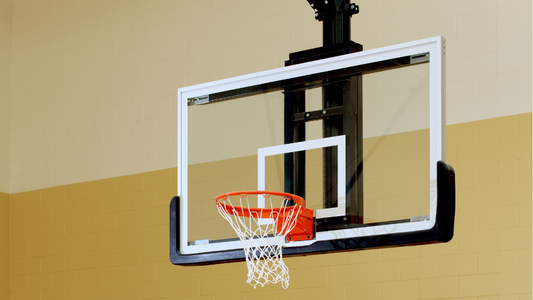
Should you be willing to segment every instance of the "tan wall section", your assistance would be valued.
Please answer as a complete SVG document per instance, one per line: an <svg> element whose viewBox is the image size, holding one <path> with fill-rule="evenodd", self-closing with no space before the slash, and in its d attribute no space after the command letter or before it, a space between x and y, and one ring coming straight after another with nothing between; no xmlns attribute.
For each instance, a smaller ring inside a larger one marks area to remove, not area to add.
<svg viewBox="0 0 533 300"><path fill-rule="evenodd" d="M283 66L290 52L321 46L321 23L314 20L311 9L306 1L294 0L247 1L241 0L175 1L28 1L16 0L13 4L12 139L12 193L176 167L176 90L180 87ZM472 0L386 1L363 0L359 2L361 13L353 17L352 38L368 49L439 35L447 38L448 124L512 115L531 111L531 1L476 1Z"/></svg>
<svg viewBox="0 0 533 300"><path fill-rule="evenodd" d="M168 203L176 192L176 169L167 169L159 171L26 192L12 195L11 280L12 299L103 299L150 299L160 295L167 297L170 289L170 280L179 278L180 271L168 262Z"/></svg>
<svg viewBox="0 0 533 300"><path fill-rule="evenodd" d="M11 73L11 40L12 36L11 15L11 0L0 0L0 192L10 193L10 140L11 136L10 132L11 124Z"/></svg>
<svg viewBox="0 0 533 300"><path fill-rule="evenodd" d="M532 9L530 0L505 1L445 0L428 0L424 1L412 0L393 0L369 1L357 1L361 9L360 14L352 18L352 39L364 45L365 49L369 49L439 35L446 37L447 57L447 124L452 124L517 114L531 111L531 73Z"/></svg>
<svg viewBox="0 0 533 300"><path fill-rule="evenodd" d="M354 299L528 299L531 295L531 235L532 188L531 183L531 113L448 126L448 161L455 166L457 178L456 234L451 243L300 257L285 259L292 276L289 290L282 290L280 285L272 285L255 290L246 283L246 266L242 263L195 267L172 266L168 260L168 204L176 189L176 169L171 169L13 194L10 211L12 216L11 275L12 299L242 299L247 298Z"/></svg>
<svg viewBox="0 0 533 300"><path fill-rule="evenodd" d="M320 42L320 24L313 19L308 4L276 0L265 5L260 1L115 1L15 1L13 12L14 59L13 82L13 154L12 165L13 191L18 192L168 168L176 166L176 90L184 86L276 67L281 67L289 52L296 50L295 41L300 32L311 30L317 33L314 40L302 40L299 47L303 49Z"/></svg>
<svg viewBox="0 0 533 300"><path fill-rule="evenodd" d="M9 288L10 280L9 282L10 268L9 254L10 248L10 233L9 229L10 215L10 195L0 192L0 299L9 299Z"/></svg>

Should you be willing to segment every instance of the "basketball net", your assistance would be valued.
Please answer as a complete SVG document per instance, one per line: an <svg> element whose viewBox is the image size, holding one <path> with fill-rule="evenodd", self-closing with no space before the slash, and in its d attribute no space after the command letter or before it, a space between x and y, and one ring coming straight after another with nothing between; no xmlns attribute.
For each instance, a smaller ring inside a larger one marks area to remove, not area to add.
<svg viewBox="0 0 533 300"><path fill-rule="evenodd" d="M293 203L289 204L290 197L283 196L282 205L278 208L273 208L272 198L273 194L263 193L257 193L258 202L263 202L265 208L250 208L248 197L249 192L242 192L238 194L239 198L238 206L234 206L229 197L231 193L221 195L216 198L217 207L222 217L226 219L235 231L243 244L248 272L247 283L251 284L255 289L257 285L263 286L269 283L276 283L281 282L283 288L287 289L289 285L289 271L282 258L282 245L287 235L296 225L296 219L303 206Z"/></svg>

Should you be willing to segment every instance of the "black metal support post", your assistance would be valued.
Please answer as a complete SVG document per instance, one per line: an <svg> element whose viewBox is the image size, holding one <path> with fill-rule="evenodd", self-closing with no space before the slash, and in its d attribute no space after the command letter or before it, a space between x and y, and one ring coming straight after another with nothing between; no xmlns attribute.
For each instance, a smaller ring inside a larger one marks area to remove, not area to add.
<svg viewBox="0 0 533 300"><path fill-rule="evenodd" d="M347 218L342 220L349 224L358 224L363 223L363 197L362 149L362 76L358 75L346 79L341 82L323 87L323 108L342 107L342 115L326 118L323 123L323 136L328 137L340 135L346 135L346 153L347 171L346 185ZM351 37L351 13L350 8L354 4L350 4L348 0L330 0L326 5L323 15L323 43L324 47L350 42ZM337 152L330 148L325 148L323 161L325 185L324 190L325 207L336 207L337 183ZM362 47L356 50L361 51Z"/></svg>
<svg viewBox="0 0 533 300"><path fill-rule="evenodd" d="M342 227L351 224L363 224L363 186L362 151L362 75L356 75L346 78L340 78L322 83L322 110L341 110L340 114L331 115L326 113L322 118L323 122L323 137L346 135L346 160L347 164L346 181L346 198L347 208L346 217L330 220L329 225L335 224ZM315 13L315 18L323 23L323 47L292 53L286 62L286 66L297 64L354 52L362 51L362 46L351 41L351 16L359 11L358 5L349 4L349 0L308 0ZM305 120L310 122L311 118L305 119L297 118L295 114L305 112L305 91L291 92L285 91L285 143L291 143L305 140ZM305 153L285 154L285 191L305 197ZM337 206L338 160L336 149L326 148L323 153L324 203L324 208ZM315 116L313 111L308 114ZM322 220L316 220L319 225Z"/></svg>
<svg viewBox="0 0 533 300"><path fill-rule="evenodd" d="M324 6L321 10L323 26L323 45L326 46L345 43L351 40L351 14L349 0L330 0L328 1L324 1Z"/></svg>

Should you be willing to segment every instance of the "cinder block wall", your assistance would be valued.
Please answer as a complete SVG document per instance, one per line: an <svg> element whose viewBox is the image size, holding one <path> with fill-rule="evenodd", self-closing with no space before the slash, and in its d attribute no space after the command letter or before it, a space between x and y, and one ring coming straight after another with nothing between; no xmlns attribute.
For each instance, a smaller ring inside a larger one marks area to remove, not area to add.
<svg viewBox="0 0 533 300"><path fill-rule="evenodd" d="M11 41L12 37L12 29L11 0L0 0L0 192L6 193L10 192L9 184L10 172L10 142L11 102L11 64L12 62L11 57L12 45Z"/></svg>
<svg viewBox="0 0 533 300"><path fill-rule="evenodd" d="M4 193L0 192L0 299L9 299L10 269L10 258L9 254L10 248L10 211L9 194Z"/></svg>
<svg viewBox="0 0 533 300"><path fill-rule="evenodd" d="M176 88L282 66L290 52L321 46L321 24L315 21L307 1L293 0L246 1L242 0L126 1L31 1L13 0L11 13L12 55L10 114L10 188L0 212L11 217L0 217L0 244L9 243L9 299L242 299L246 298L351 299L527 299L531 297L531 181L531 1L367 0L358 3L362 12L352 18L352 37L367 49L439 35L447 38L448 160L457 171L457 196L456 237L447 244L291 258L285 261L291 270L291 285L287 292L277 285L255 290L245 283L246 273L244 263L197 267L172 266L168 260L168 202L176 192ZM2 224L9 222L9 235L2 235ZM0 288L6 281L0 272Z"/></svg>

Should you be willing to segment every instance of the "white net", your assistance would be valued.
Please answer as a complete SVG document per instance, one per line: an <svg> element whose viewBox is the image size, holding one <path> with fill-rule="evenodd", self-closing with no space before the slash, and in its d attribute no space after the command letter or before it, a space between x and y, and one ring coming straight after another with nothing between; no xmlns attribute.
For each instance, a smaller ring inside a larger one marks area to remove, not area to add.
<svg viewBox="0 0 533 300"><path fill-rule="evenodd" d="M256 288L257 285L264 286L264 284L281 282L283 288L287 289L289 285L289 271L282 258L282 245L286 236L296 225L296 219L302 206L289 202L290 198L282 196L281 205L273 209L272 194L258 194L258 203L265 208L250 208L248 194L239 194L238 206L234 206L228 195L216 201L219 212L229 223L238 235L243 244L248 270L248 277L247 282Z"/></svg>

